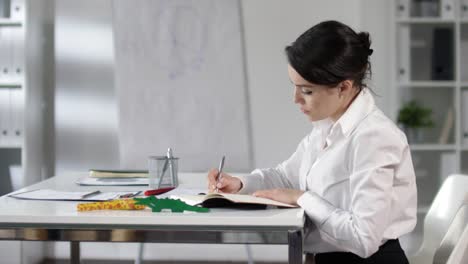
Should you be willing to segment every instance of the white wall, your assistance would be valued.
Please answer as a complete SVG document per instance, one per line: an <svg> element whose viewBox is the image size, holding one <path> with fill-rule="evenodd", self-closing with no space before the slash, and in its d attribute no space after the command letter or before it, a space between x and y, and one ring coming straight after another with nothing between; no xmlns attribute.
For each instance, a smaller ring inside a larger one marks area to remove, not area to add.
<svg viewBox="0 0 468 264"><path fill-rule="evenodd" d="M397 108L396 97L396 92L391 82L394 71L392 71L392 63L391 52L393 48L392 45L396 43L392 36L391 16L392 16L391 8L393 8L393 1L383 0L361 0L360 19L360 30L367 31L370 33L372 40L372 48L375 50L371 57L371 61L373 74L372 79L371 88L379 95L375 97L377 105L390 117L394 119L396 115Z"/></svg>

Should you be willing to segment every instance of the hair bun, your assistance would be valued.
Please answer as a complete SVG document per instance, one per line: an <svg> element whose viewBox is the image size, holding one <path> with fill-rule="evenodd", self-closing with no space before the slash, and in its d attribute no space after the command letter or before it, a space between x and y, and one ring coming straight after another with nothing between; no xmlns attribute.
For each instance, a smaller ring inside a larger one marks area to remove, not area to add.
<svg viewBox="0 0 468 264"><path fill-rule="evenodd" d="M370 37L368 32L360 32L359 34L358 32L358 37L361 43L361 44L367 52L368 56L369 56L373 53L373 49L370 48L371 44L371 42Z"/></svg>
<svg viewBox="0 0 468 264"><path fill-rule="evenodd" d="M365 48L369 49L371 44L370 37L368 32L361 32L357 34L359 35L358 36L360 41Z"/></svg>

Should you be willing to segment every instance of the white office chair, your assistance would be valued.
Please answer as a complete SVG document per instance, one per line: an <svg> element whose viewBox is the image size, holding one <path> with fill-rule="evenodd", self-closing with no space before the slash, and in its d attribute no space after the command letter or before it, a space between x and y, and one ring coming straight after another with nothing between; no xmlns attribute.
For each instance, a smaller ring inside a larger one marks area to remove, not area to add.
<svg viewBox="0 0 468 264"><path fill-rule="evenodd" d="M459 244L462 243L462 239L467 239L463 237L464 231L466 229L468 221L468 202L465 198L464 204L460 207L455 216L450 226L439 247L435 252L433 264L444 264L448 263L449 258L455 253L454 249L458 246L460 248ZM452 258L452 262L456 263L453 256Z"/></svg>
<svg viewBox="0 0 468 264"><path fill-rule="evenodd" d="M454 248L447 262L447 264L464 264L468 263L468 225L467 225L464 230L462 234L460 239Z"/></svg>
<svg viewBox="0 0 468 264"><path fill-rule="evenodd" d="M468 175L454 174L456 175L450 175L444 182L437 194L424 220L423 235L423 241L421 246L414 256L410 256L409 259L410 263L415 264L424 264L433 263L435 254L439 248L451 225L458 211L464 202L465 196L468 191Z"/></svg>

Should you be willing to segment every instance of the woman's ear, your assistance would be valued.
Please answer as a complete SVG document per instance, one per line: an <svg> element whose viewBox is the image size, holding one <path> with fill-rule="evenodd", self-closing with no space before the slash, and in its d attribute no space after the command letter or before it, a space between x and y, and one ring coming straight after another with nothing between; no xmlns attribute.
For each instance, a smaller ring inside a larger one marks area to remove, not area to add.
<svg viewBox="0 0 468 264"><path fill-rule="evenodd" d="M340 99L344 94L350 93L353 89L354 88L353 85L354 84L352 80L345 80L341 82L338 87L339 88L339 92L338 94Z"/></svg>
<svg viewBox="0 0 468 264"><path fill-rule="evenodd" d="M352 80L345 80L341 82L340 87L340 92L344 92L351 91L353 88L353 84L354 84Z"/></svg>

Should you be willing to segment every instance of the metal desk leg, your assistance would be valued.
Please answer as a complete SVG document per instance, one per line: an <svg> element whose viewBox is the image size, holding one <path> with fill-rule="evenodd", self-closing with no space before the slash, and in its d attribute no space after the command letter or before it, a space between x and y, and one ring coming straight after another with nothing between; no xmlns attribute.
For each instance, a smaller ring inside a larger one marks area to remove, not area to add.
<svg viewBox="0 0 468 264"><path fill-rule="evenodd" d="M138 250L137 255L135 259L134 264L142 264L143 255L144 243L138 243Z"/></svg>
<svg viewBox="0 0 468 264"><path fill-rule="evenodd" d="M302 264L303 257L302 240L302 232L301 230L298 230L294 231L289 231L288 234L288 254L289 264Z"/></svg>
<svg viewBox="0 0 468 264"><path fill-rule="evenodd" d="M70 241L70 263L73 264L80 264L80 242L78 241Z"/></svg>

